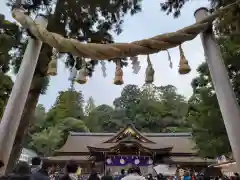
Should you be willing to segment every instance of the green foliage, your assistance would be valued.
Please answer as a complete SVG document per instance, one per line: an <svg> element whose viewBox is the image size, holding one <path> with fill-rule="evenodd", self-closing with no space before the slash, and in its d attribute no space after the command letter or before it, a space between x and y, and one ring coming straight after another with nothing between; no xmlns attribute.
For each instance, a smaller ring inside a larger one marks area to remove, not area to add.
<svg viewBox="0 0 240 180"><path fill-rule="evenodd" d="M183 97L176 92L176 88L173 86L164 86L158 87L145 85L142 89L135 85L128 85L123 88L120 98L119 97L114 100L115 109L107 105L103 105L99 106L92 111L85 119L85 121L90 130L94 132L114 132L118 131L128 123L134 123L137 129L144 132L163 132L168 127L175 127L174 131L178 131L175 129L180 129L186 127L186 125L184 117L187 111L187 104Z"/></svg>
<svg viewBox="0 0 240 180"><path fill-rule="evenodd" d="M93 111L96 107L96 106L93 98L91 97L87 100L85 108L85 114L88 115L90 115L88 114L92 112L92 109Z"/></svg>
<svg viewBox="0 0 240 180"><path fill-rule="evenodd" d="M212 86L208 87L204 86L198 86L196 90L188 103L194 108L189 111L188 117L188 121L192 128L193 137L196 143L199 150L200 155L204 157L209 157L213 158L219 156L223 154L227 154L231 151L228 139L225 128L219 108L215 93Z"/></svg>
<svg viewBox="0 0 240 180"><path fill-rule="evenodd" d="M122 91L121 96L114 100L115 107L113 107L106 105L95 106L93 98L89 98L85 112L85 117L83 114L83 98L81 92L74 91L74 88L60 92L53 107L46 113L44 108L42 105L38 105L33 123L30 128L27 141L27 146L44 155L52 155L54 151L62 146L66 140L69 131L82 132L116 132L129 123L134 123L139 130L145 132L182 132L185 130L189 130L184 118L185 114L184 114L187 104L183 97L176 92L176 88L170 85L166 86L156 87L152 85L146 85L140 88L135 85L127 85Z"/></svg>
<svg viewBox="0 0 240 180"><path fill-rule="evenodd" d="M13 83L10 77L6 75L2 72L0 72L0 118L1 118L4 111L4 109L12 89Z"/></svg>
<svg viewBox="0 0 240 180"><path fill-rule="evenodd" d="M227 154L231 152L231 150L226 131L221 114L216 96L211 79L207 64L204 63L198 67L199 76L192 81L192 86L194 91L193 95L189 101L189 105L192 107L188 115L188 121L192 126L193 136L195 140L200 153L202 156L215 157L223 154ZM237 68L234 64L229 64L235 60L231 58L230 54L234 53L236 49L233 48L234 45L226 41L221 43L222 51L229 69L230 78L232 79L233 86L235 90L238 85L236 81L240 77L234 73L234 69Z"/></svg>
<svg viewBox="0 0 240 180"><path fill-rule="evenodd" d="M66 118L60 121L57 125L61 128L63 135L61 139L61 140L58 145L59 147L63 145L67 138L68 134L70 131L77 132L89 132L89 129L88 128L83 121L72 117L67 117L69 118Z"/></svg>
<svg viewBox="0 0 240 180"><path fill-rule="evenodd" d="M90 1L82 0L84 1L70 0L61 0L63 1L51 2L47 8L36 7L31 10L35 13L39 11L44 11L51 16L49 16L49 23L48 28L50 31L58 33L64 36L74 38L80 41L96 43L113 43L112 31L119 35L123 31L122 27L124 16L128 14L133 15L141 11L141 4L142 0L124 0L120 2L118 0L108 1ZM98 62L93 59L87 66L89 70L89 76L91 76L95 66ZM66 66L70 67L74 66L74 60L72 55L66 54L68 57L66 62ZM43 61L49 61L51 54L49 51ZM78 69L81 68L82 62L79 57L77 65L76 65ZM21 61L18 57L22 55L14 58L17 63L16 70ZM22 49L24 49L24 44L21 46L19 46L18 54L22 54ZM8 0L8 5L12 7L14 3L12 0ZM122 61L121 65L127 65L126 61ZM39 67L39 71L46 70L42 67ZM56 10L51 9L56 7Z"/></svg>
<svg viewBox="0 0 240 180"><path fill-rule="evenodd" d="M81 92L78 92L73 89L69 89L71 90L59 92L59 94L53 107L46 113L44 108L42 105L38 105L35 113L35 117L33 123L30 128L26 144L29 148L33 149L40 153L44 155L50 155L55 152L53 150L57 149L63 145L68 135L69 131L88 132L89 130L83 121L79 119L83 118L83 100ZM52 134L52 132L56 133L57 135Z"/></svg>
<svg viewBox="0 0 240 180"><path fill-rule="evenodd" d="M19 30L17 25L6 20L4 15L0 14L0 117L1 119L6 104L9 96L10 95L13 84L12 79L7 75L6 74L9 70L10 61L11 59L10 52L15 46L18 43L20 34L19 35Z"/></svg>
<svg viewBox="0 0 240 180"><path fill-rule="evenodd" d="M231 39L235 39L237 38L239 43L239 41L240 19L239 21L240 15L239 16L240 6L236 5L233 7L217 19L217 21L214 25L215 31L218 35L223 35L228 36L233 38ZM165 0L165 2L161 3L160 2L161 10L165 11L168 15L172 13L174 18L178 18L180 16L182 8L183 8L185 4L189 2L189 3L192 1L186 0ZM236 0L208 0L211 4L211 8L210 12L214 11L220 8L221 7L226 6L232 3L236 2Z"/></svg>
<svg viewBox="0 0 240 180"><path fill-rule="evenodd" d="M192 81L192 85L194 93L189 102L189 104L191 107L188 116L188 121L192 126L193 136L196 142L200 153L204 156L215 157L223 154L227 154L231 153L231 150L228 138L224 124L218 104L218 103L211 79L208 67L206 63L204 63L198 67L199 76ZM222 38L220 35L219 39L219 43L225 63L228 69L228 73L239 104L240 96L239 87L240 78L239 71L240 67L238 61L240 57L238 39L234 39L234 40L230 37L226 37Z"/></svg>
<svg viewBox="0 0 240 180"><path fill-rule="evenodd" d="M59 138L60 140L63 134L61 128L60 130L57 126L55 127L51 127L44 129L40 132L38 132L34 133L31 137L31 141L30 142L29 147L31 147L36 150L37 150L38 153L46 155L51 155L58 146L59 142Z"/></svg>
<svg viewBox="0 0 240 180"><path fill-rule="evenodd" d="M161 9L167 13L168 14L166 15L173 14L174 18L178 18L181 14L181 11L184 6L187 2L192 2L188 0L165 0L165 2L161 3L160 2ZM212 8L216 9L222 6L224 6L231 3L235 1L236 0L209 0L211 4Z"/></svg>
<svg viewBox="0 0 240 180"><path fill-rule="evenodd" d="M115 99L113 103L116 108L119 109L124 109L128 118L134 121L134 114L135 108L139 103L141 99L141 91L139 87L135 85L128 85L124 87L121 93L121 95L120 97Z"/></svg>
<svg viewBox="0 0 240 180"><path fill-rule="evenodd" d="M123 88L123 89L120 97L115 99L113 103L116 108L119 108L128 109L135 105L137 105L140 101L141 95L141 91L139 87L135 85L128 85Z"/></svg>
<svg viewBox="0 0 240 180"><path fill-rule="evenodd" d="M194 93L193 94L189 101L189 110L187 118L188 124L191 125L192 132L200 154L205 157L215 157L223 154L228 155L231 151L225 127L223 121L209 72L207 64L204 63L198 67L199 75L192 81L192 85ZM217 20L215 24L215 31L218 37L219 44L223 55L223 58L228 69L229 76L234 90L236 94L238 102L240 102L240 94L239 90L240 80L239 71L240 67L238 62L239 56L239 32L240 26L239 6L234 6ZM162 10L167 12L168 15L173 13L174 17L179 17L182 6L189 0L166 0L161 6ZM235 0L210 0L212 8L212 11L216 10L221 7L235 2Z"/></svg>
<svg viewBox="0 0 240 180"><path fill-rule="evenodd" d="M88 127L89 127L91 132L108 132L108 127L113 127L115 130L117 127L112 126L111 119L112 114L114 111L115 110L111 107L107 105L101 105L95 108L95 109L91 111L87 117L85 117L85 122Z"/></svg>
<svg viewBox="0 0 240 180"><path fill-rule="evenodd" d="M68 118L69 117L73 117L79 119L83 119L84 115L83 110L83 105L84 101L83 100L82 93L71 89L67 91L63 91L59 92L59 96L58 96L54 105L50 110L47 116L48 121L50 122L50 121L54 123L60 119Z"/></svg>

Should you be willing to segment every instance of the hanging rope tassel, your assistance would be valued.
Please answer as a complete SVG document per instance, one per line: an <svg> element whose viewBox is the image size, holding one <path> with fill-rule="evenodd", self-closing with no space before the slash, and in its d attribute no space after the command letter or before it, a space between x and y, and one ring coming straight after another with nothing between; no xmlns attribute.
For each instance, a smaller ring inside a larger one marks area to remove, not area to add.
<svg viewBox="0 0 240 180"><path fill-rule="evenodd" d="M78 72L78 74L76 78L76 82L78 82L80 84L85 84L87 81L87 77L88 73L86 67L86 63L84 59L82 59L82 63L83 61L82 66L82 67Z"/></svg>
<svg viewBox="0 0 240 180"><path fill-rule="evenodd" d="M173 66L173 65L170 54L168 50L166 50L168 55L169 67L172 68Z"/></svg>
<svg viewBox="0 0 240 180"><path fill-rule="evenodd" d="M145 76L145 83L150 84L148 83L153 83L154 79L155 70L153 69L152 64L150 60L150 56L148 54L147 56L147 61L148 65L146 69Z"/></svg>
<svg viewBox="0 0 240 180"><path fill-rule="evenodd" d="M179 71L178 69L179 74L186 74L190 72L191 70L191 69L189 65L187 60L186 59L182 48L180 44L179 48L180 54Z"/></svg>
<svg viewBox="0 0 240 180"><path fill-rule="evenodd" d="M121 66L120 61L119 59L116 63L116 68L114 82L115 85L122 85L124 83L123 78L123 72Z"/></svg>
<svg viewBox="0 0 240 180"><path fill-rule="evenodd" d="M58 75L57 74L57 51L54 47L52 51L52 58L48 65L47 75L54 76Z"/></svg>

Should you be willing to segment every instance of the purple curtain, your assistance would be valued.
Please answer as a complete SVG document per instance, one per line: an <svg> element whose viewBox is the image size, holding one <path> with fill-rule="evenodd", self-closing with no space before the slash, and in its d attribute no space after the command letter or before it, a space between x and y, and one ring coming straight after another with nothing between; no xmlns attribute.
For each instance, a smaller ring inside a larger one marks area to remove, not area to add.
<svg viewBox="0 0 240 180"><path fill-rule="evenodd" d="M134 164L140 166L148 166L152 164L152 159L150 157L142 156L111 156L105 159L107 160L105 161L107 166L124 166L128 164Z"/></svg>

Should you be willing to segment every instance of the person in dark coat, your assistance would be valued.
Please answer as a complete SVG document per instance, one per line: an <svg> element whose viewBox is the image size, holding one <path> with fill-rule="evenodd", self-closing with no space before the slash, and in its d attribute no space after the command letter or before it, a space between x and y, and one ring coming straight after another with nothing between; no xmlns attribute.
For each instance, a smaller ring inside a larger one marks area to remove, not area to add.
<svg viewBox="0 0 240 180"><path fill-rule="evenodd" d="M93 170L90 175L88 179L89 180L100 180L100 179L97 172L94 170Z"/></svg>
<svg viewBox="0 0 240 180"><path fill-rule="evenodd" d="M166 179L162 173L158 173L160 174L157 174L156 178L158 179L156 180L166 180Z"/></svg>
<svg viewBox="0 0 240 180"><path fill-rule="evenodd" d="M0 161L0 167L1 169L4 165L4 163L1 159Z"/></svg>
<svg viewBox="0 0 240 180"><path fill-rule="evenodd" d="M153 177L151 173L149 174L148 174L146 179L149 180L153 180Z"/></svg>
<svg viewBox="0 0 240 180"><path fill-rule="evenodd" d="M237 174L235 171L234 175L236 180L240 180L240 176L238 172Z"/></svg>
<svg viewBox="0 0 240 180"><path fill-rule="evenodd" d="M121 180L124 176L125 178L126 173L125 175L125 170L123 169L121 169L121 174L118 178L118 180Z"/></svg>
<svg viewBox="0 0 240 180"><path fill-rule="evenodd" d="M13 171L13 174L12 174L8 176L8 180L30 180L31 171L29 165L25 162L19 162L15 167Z"/></svg>
<svg viewBox="0 0 240 180"><path fill-rule="evenodd" d="M48 173L47 171L42 163L42 162L41 158L37 157L33 157L35 158L32 158L32 161L31 174L32 172L31 176L31 180L50 180L49 175L48 177Z"/></svg>
<svg viewBox="0 0 240 180"><path fill-rule="evenodd" d="M110 171L107 171L105 176L102 177L101 180L113 180L113 176L112 178Z"/></svg>
<svg viewBox="0 0 240 180"><path fill-rule="evenodd" d="M76 173L78 169L78 165L74 160L73 162L72 160L68 162L65 167L65 172L64 176L61 177L60 180L78 180L78 175L77 177Z"/></svg>

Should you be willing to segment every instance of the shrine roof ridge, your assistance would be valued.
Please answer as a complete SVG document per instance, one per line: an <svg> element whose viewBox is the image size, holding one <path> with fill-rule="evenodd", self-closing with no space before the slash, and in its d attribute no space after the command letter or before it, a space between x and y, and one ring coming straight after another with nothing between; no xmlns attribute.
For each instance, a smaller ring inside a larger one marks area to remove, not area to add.
<svg viewBox="0 0 240 180"><path fill-rule="evenodd" d="M142 135L144 135L148 137L192 137L192 133L188 132L183 132L179 133L142 133ZM102 133L86 132L73 132L71 131L69 132L71 136L113 136L117 134L118 133Z"/></svg>

